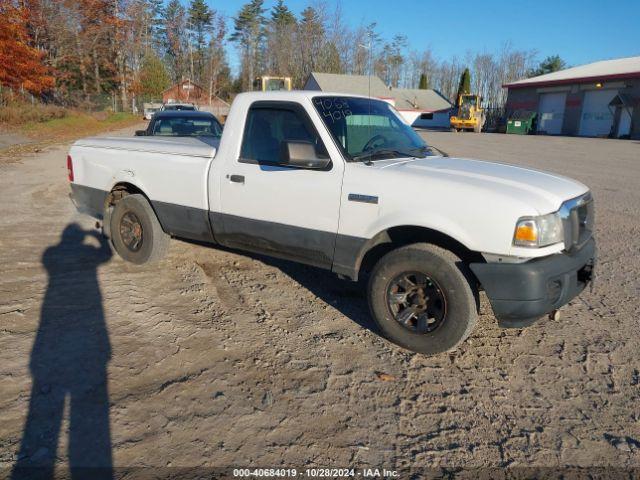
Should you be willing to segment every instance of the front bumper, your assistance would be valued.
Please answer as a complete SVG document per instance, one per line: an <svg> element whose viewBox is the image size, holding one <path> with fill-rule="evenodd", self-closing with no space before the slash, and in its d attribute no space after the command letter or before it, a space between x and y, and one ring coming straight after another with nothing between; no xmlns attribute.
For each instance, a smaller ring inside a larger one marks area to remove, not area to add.
<svg viewBox="0 0 640 480"><path fill-rule="evenodd" d="M452 118L450 121L451 126L457 128L472 128L476 126L477 124L478 123L472 120L463 120Z"/></svg>
<svg viewBox="0 0 640 480"><path fill-rule="evenodd" d="M565 305L582 292L593 279L596 250L595 240L591 238L576 252L558 254L517 264L509 263L471 263L470 267L487 293L495 315L500 326L518 328L528 326L541 317Z"/></svg>

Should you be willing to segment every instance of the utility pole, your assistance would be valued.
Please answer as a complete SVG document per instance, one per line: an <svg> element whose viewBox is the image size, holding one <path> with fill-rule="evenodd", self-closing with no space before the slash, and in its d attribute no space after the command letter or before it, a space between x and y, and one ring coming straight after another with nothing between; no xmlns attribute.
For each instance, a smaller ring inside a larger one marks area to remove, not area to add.
<svg viewBox="0 0 640 480"><path fill-rule="evenodd" d="M190 60L190 81L192 81L194 77L194 67L193 50L193 46L191 36L193 29L193 23L190 21L187 22L187 27L189 32L188 39L189 46Z"/></svg>

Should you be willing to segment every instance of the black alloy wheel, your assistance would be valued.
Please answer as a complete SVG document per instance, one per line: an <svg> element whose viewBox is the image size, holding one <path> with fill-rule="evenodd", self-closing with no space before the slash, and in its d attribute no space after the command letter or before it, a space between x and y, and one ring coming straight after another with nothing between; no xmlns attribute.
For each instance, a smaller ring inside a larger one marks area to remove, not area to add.
<svg viewBox="0 0 640 480"><path fill-rule="evenodd" d="M402 326L415 333L426 334L433 332L444 322L446 315L447 303L443 292L439 285L425 273L415 271L413 272L405 272L395 277L389 284L387 290L387 305L392 316Z"/></svg>

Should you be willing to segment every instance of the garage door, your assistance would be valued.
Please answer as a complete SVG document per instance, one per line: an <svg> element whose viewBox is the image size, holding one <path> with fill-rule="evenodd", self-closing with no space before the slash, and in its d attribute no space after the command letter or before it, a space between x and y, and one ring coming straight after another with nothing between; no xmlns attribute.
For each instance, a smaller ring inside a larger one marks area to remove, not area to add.
<svg viewBox="0 0 640 480"><path fill-rule="evenodd" d="M565 102L566 98L566 93L547 93L545 94L541 94L539 103L538 116L538 132L543 132L547 134L554 135L561 134L564 115Z"/></svg>
<svg viewBox="0 0 640 480"><path fill-rule="evenodd" d="M610 133L613 122L613 116L609 108L609 104L617 94L617 90L595 90L585 92L580 122L579 135L584 136L596 136L607 135Z"/></svg>

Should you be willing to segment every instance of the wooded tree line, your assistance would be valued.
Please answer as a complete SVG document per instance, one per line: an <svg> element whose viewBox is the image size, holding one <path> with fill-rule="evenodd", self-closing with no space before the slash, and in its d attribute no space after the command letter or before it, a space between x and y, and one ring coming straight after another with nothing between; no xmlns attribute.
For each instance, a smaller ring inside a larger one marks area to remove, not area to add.
<svg viewBox="0 0 640 480"><path fill-rule="evenodd" d="M473 79L472 88L483 96L488 104L503 104L506 98L502 84L523 78L531 71L536 55L536 51L519 51L506 44L497 54L469 53L462 59L438 61L429 46L421 50L409 49L405 35L395 35L389 39L376 23L354 27L345 24L339 3L332 9L323 2L306 7L297 18L282 0L278 0L271 10L266 11L263 0L252 0L244 6L233 20L233 31L229 39L240 47L241 57L240 81L243 89L250 89L252 78L263 73L292 76L294 88L301 88L312 71L366 75L371 73L378 75L388 86L408 88L434 88L450 99L455 100L460 75L466 67L470 67Z"/></svg>
<svg viewBox="0 0 640 480"><path fill-rule="evenodd" d="M178 0L171 0L166 4L161 0L0 0L0 14L18 34L5 39L5 29L0 40L0 54L10 59L0 66L3 84L15 90L26 91L63 104L92 104L113 105L116 109L129 110L135 101L161 98L162 91L175 81L188 78L209 88L211 95L216 95L228 87L229 71L225 54L226 20L202 0L192 0L186 7ZM30 65L24 65L16 47L31 50ZM8 72L4 71L11 63L22 66L18 71ZM3 79L7 76L12 77L8 82ZM40 68L33 68L34 62Z"/></svg>
<svg viewBox="0 0 640 480"><path fill-rule="evenodd" d="M352 26L345 23L340 4L314 3L297 15L281 0L268 9L262 0L248 0L232 18L227 18L203 0L20 0L0 0L0 12L4 23L10 26L0 34L0 83L15 90L24 90L60 103L113 105L119 109L130 110L134 101L157 99L169 84L188 78L200 85L212 96L228 97L237 91L250 90L254 79L262 75L291 76L294 88L301 88L312 71L355 74L377 74L390 87L434 88L450 99L455 99L461 73L468 67L471 72L471 88L492 105L504 104L506 93L501 85L525 77L534 68L535 52L517 50L506 44L498 53L469 53L463 58L438 60L429 46L419 50L409 48L407 38L402 35L388 36L378 24ZM237 75L232 76L226 52L228 42L237 50L239 63ZM11 63L19 66L8 71Z"/></svg>

